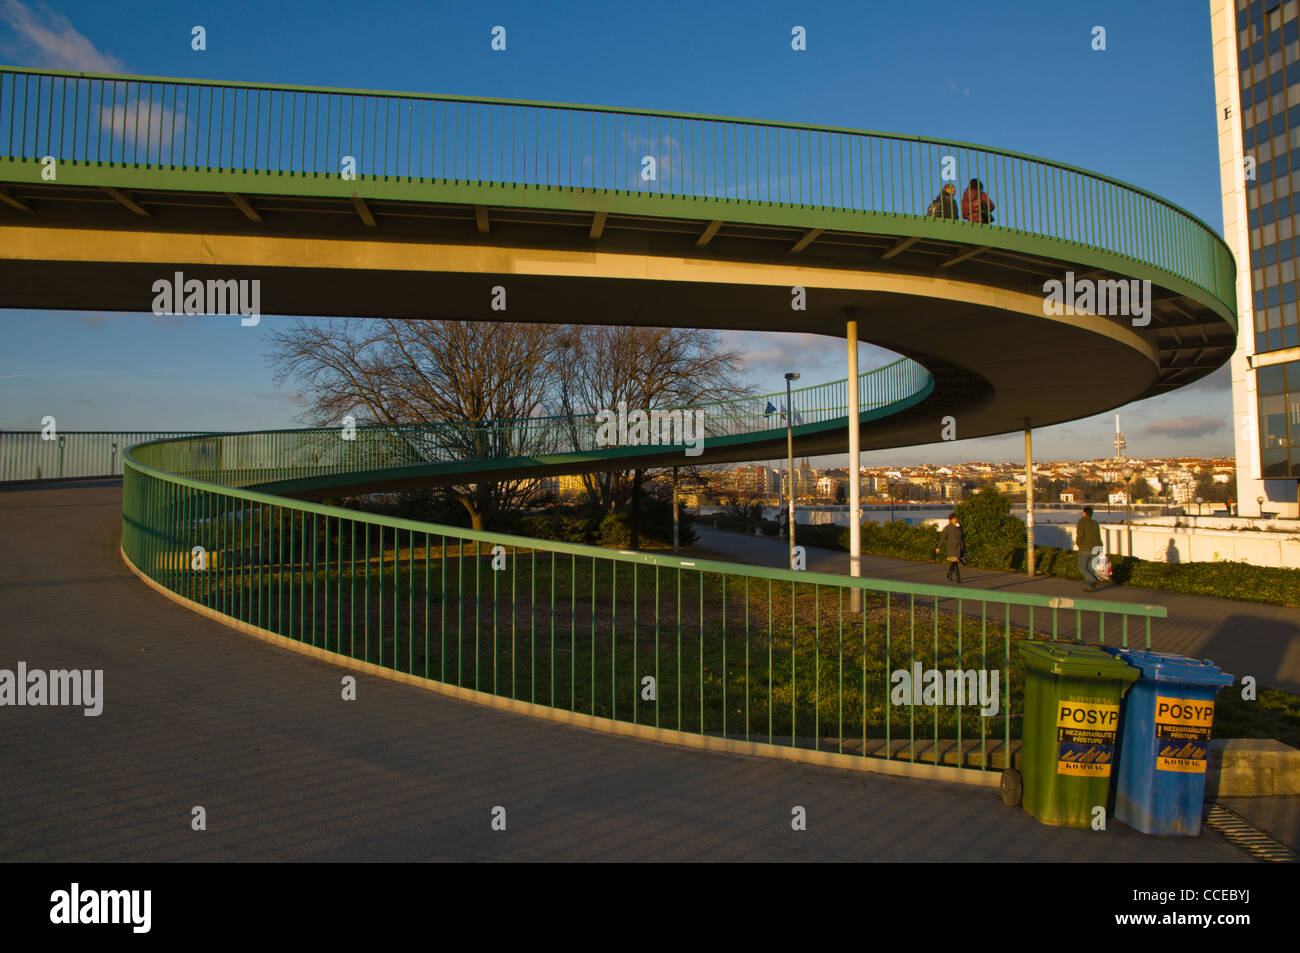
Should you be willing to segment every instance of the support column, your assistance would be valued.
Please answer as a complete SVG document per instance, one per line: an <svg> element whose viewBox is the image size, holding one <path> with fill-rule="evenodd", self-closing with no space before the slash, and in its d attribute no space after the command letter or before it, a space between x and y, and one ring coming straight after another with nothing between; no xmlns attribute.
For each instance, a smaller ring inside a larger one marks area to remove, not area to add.
<svg viewBox="0 0 1300 953"><path fill-rule="evenodd" d="M787 424L788 454L787 459L788 469L789 511L788 516L789 522L788 529L789 553L787 568L794 568L796 490L793 463L793 448L792 435L794 414L792 400L791 375L786 374L787 392L786 412Z"/></svg>
<svg viewBox="0 0 1300 953"><path fill-rule="evenodd" d="M672 508L673 530L672 541L674 554L678 553L679 545L679 510L678 481L678 467L674 466L672 469Z"/></svg>
<svg viewBox="0 0 1300 953"><path fill-rule="evenodd" d="M1027 574L1032 577L1035 573L1034 514L1034 480L1032 458L1032 432L1029 418L1025 418L1025 427L1024 431L1025 443L1026 489L1027 566Z"/></svg>
<svg viewBox="0 0 1300 953"><path fill-rule="evenodd" d="M847 321L846 334L847 338L848 386L849 506L850 552L850 576L861 577L861 507L860 484L860 437L858 371L858 327L856 317ZM861 608L861 594L857 588L851 591L851 611L858 612Z"/></svg>

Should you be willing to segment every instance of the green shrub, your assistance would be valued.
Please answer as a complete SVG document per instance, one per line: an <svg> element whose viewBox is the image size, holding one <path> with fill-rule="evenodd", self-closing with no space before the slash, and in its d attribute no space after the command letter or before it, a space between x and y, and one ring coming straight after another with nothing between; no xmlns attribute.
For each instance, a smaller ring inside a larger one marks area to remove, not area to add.
<svg viewBox="0 0 1300 953"><path fill-rule="evenodd" d="M955 507L958 523L962 526L967 554L971 564L991 568L1011 568L1016 549L1025 545L1025 524L1011 513L1011 505L1009 499L996 491L986 488L975 493Z"/></svg>
<svg viewBox="0 0 1300 953"><path fill-rule="evenodd" d="M626 513L610 513L601 522L599 528L598 543L603 546L626 547L630 542L630 531Z"/></svg>
<svg viewBox="0 0 1300 953"><path fill-rule="evenodd" d="M721 529L752 534L757 523L755 520L734 514L721 513L713 517L714 526Z"/></svg>
<svg viewBox="0 0 1300 953"><path fill-rule="evenodd" d="M625 547L630 544L629 512L624 508L612 513L594 503L552 507L547 512L516 514L502 530L512 534L579 544ZM672 522L671 501L644 495L639 508L639 532L641 543L653 542L672 544ZM696 540L691 515L679 512L679 542L688 546Z"/></svg>
<svg viewBox="0 0 1300 953"><path fill-rule="evenodd" d="M862 551L891 557L922 561L935 560L935 550L938 545L939 531L932 526L914 525L899 521L878 524L870 522L864 523L862 529ZM843 548L847 550L849 530L845 528L841 532Z"/></svg>
<svg viewBox="0 0 1300 953"><path fill-rule="evenodd" d="M803 546L834 549L847 548L846 542L841 543L841 536L847 537L847 529L834 524L818 524L796 526L796 543Z"/></svg>

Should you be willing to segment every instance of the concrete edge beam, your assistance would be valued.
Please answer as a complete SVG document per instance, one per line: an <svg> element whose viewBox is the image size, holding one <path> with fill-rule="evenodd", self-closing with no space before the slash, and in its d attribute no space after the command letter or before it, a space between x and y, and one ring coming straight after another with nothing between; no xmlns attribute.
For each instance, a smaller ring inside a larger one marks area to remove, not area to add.
<svg viewBox="0 0 1300 953"><path fill-rule="evenodd" d="M1212 739L1207 761L1207 802L1215 797L1300 795L1300 751L1274 739Z"/></svg>

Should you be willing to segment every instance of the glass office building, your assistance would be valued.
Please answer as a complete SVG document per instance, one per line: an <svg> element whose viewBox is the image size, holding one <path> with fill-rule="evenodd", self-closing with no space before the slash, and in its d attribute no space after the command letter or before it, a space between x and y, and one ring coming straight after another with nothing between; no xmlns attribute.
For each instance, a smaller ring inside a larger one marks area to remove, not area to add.
<svg viewBox="0 0 1300 953"><path fill-rule="evenodd" d="M1300 514L1296 493L1300 488L1300 132L1300 0L1210 0L1225 236L1238 261L1239 345L1231 361L1240 512L1251 516L1261 512L1294 517Z"/></svg>

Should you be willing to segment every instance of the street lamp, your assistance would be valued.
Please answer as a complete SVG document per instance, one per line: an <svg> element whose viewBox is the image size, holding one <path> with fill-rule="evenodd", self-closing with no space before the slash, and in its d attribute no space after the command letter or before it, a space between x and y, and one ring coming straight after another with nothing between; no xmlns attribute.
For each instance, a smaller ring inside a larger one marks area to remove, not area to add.
<svg viewBox="0 0 1300 953"><path fill-rule="evenodd" d="M1266 498L1261 495L1257 497L1257 503L1260 509L1260 517L1263 518L1263 506Z"/></svg>
<svg viewBox="0 0 1300 953"><path fill-rule="evenodd" d="M794 563L795 533L795 479L793 467L793 429L792 382L799 379L800 375L796 372L787 372L784 376L787 386L787 428L789 491L789 524L788 531L790 556L789 567L793 569Z"/></svg>
<svg viewBox="0 0 1300 953"><path fill-rule="evenodd" d="M1196 502L1198 509L1198 517L1202 515L1202 511L1203 497L1196 497Z"/></svg>
<svg viewBox="0 0 1300 953"><path fill-rule="evenodd" d="M1125 493L1126 511L1126 523L1131 522L1131 484L1136 472L1130 467L1125 466L1121 471L1121 475L1125 481L1126 489Z"/></svg>
<svg viewBox="0 0 1300 953"><path fill-rule="evenodd" d="M1131 524L1131 519L1132 493L1131 484L1136 472L1131 467L1126 466L1121 471L1121 475L1124 479L1126 488L1125 493L1126 516L1125 525L1126 523L1128 538L1128 555L1133 556L1133 542Z"/></svg>

